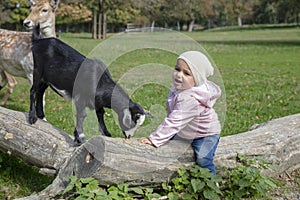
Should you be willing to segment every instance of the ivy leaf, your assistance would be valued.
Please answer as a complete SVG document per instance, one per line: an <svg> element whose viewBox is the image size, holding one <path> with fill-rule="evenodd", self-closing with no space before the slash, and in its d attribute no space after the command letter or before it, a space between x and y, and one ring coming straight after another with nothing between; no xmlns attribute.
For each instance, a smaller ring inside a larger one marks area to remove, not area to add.
<svg viewBox="0 0 300 200"><path fill-rule="evenodd" d="M101 197L105 197L105 199L108 199L108 196L106 191L102 189L101 189L95 193L97 198L98 196L100 200Z"/></svg>
<svg viewBox="0 0 300 200"><path fill-rule="evenodd" d="M164 191L165 189L165 191L170 192L172 189L172 187L166 183L162 183L162 187Z"/></svg>
<svg viewBox="0 0 300 200"><path fill-rule="evenodd" d="M240 182L238 183L241 188L243 188L247 187L251 185L251 182L250 182L246 180L242 179L238 181Z"/></svg>
<svg viewBox="0 0 300 200"><path fill-rule="evenodd" d="M203 187L204 189L205 183L198 179L192 179L191 182L194 193L196 193L202 191Z"/></svg>
<svg viewBox="0 0 300 200"><path fill-rule="evenodd" d="M109 192L109 196L113 199L118 199L119 198L118 191L114 190L110 190Z"/></svg>
<svg viewBox="0 0 300 200"><path fill-rule="evenodd" d="M95 178L89 177L87 178L81 178L80 181L84 184L86 184L96 179L93 179Z"/></svg>
<svg viewBox="0 0 300 200"><path fill-rule="evenodd" d="M94 191L99 189L98 182L97 180L94 180L92 181L86 186L89 191Z"/></svg>
<svg viewBox="0 0 300 200"><path fill-rule="evenodd" d="M178 200L179 196L177 193L172 192L167 195L167 196L169 200Z"/></svg>
<svg viewBox="0 0 300 200"><path fill-rule="evenodd" d="M86 197L78 196L80 197L75 198L75 200L86 200L88 198Z"/></svg>
<svg viewBox="0 0 300 200"><path fill-rule="evenodd" d="M70 176L66 178L66 181L70 181L72 183L76 182L78 179L76 176Z"/></svg>
<svg viewBox="0 0 300 200"><path fill-rule="evenodd" d="M144 195L144 193L142 189L138 188L131 188L131 190L137 194L142 195Z"/></svg>
<svg viewBox="0 0 300 200"><path fill-rule="evenodd" d="M79 181L74 182L74 183L76 187L76 189L78 189L82 188L82 182L78 180Z"/></svg>
<svg viewBox="0 0 300 200"><path fill-rule="evenodd" d="M125 193L129 192L128 191L128 185L126 184L119 184L118 186L119 190Z"/></svg>
<svg viewBox="0 0 300 200"><path fill-rule="evenodd" d="M74 186L73 184L69 184L64 190L62 194L65 194L70 191L73 190Z"/></svg>
<svg viewBox="0 0 300 200"><path fill-rule="evenodd" d="M147 194L153 193L153 188L147 188L145 189Z"/></svg>
<svg viewBox="0 0 300 200"><path fill-rule="evenodd" d="M220 199L216 192L215 192L211 190L206 190L203 192L203 196L204 194L205 199L214 200L220 200Z"/></svg>
<svg viewBox="0 0 300 200"><path fill-rule="evenodd" d="M181 200L189 200L194 199L192 194L187 193L183 193L181 198L183 199Z"/></svg>
<svg viewBox="0 0 300 200"><path fill-rule="evenodd" d="M147 195L148 199L159 199L157 198L161 197L161 195L157 193L154 193Z"/></svg>

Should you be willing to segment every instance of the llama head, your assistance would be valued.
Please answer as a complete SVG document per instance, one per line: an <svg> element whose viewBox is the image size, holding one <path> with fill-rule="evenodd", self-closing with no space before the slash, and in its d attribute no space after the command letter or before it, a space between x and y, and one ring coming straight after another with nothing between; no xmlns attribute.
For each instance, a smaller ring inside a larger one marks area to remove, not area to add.
<svg viewBox="0 0 300 200"><path fill-rule="evenodd" d="M43 37L54 37L56 36L55 31L55 12L57 9L59 2L59 0L28 0L29 3L31 7L30 12L30 13L25 20L24 18L23 24L26 29L31 30L40 23L40 27L41 31Z"/></svg>

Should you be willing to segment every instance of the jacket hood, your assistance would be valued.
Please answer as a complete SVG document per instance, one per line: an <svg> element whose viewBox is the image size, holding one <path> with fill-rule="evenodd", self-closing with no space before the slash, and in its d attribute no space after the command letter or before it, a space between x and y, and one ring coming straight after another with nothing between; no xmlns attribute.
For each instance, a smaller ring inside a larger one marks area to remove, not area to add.
<svg viewBox="0 0 300 200"><path fill-rule="evenodd" d="M217 100L218 99L220 98L221 94L221 90L219 86L214 83L210 81L206 81L205 83L200 86L195 87L191 88L194 92L194 97L202 104L210 108L213 107Z"/></svg>
<svg viewBox="0 0 300 200"><path fill-rule="evenodd" d="M206 82L199 86L196 86L186 90L180 91L176 91L176 89L174 87L172 88L173 92L178 93L182 93L183 95L186 93L190 95L190 94L196 99L203 105L207 107L212 108L221 95L221 90L219 86L212 82L207 80Z"/></svg>

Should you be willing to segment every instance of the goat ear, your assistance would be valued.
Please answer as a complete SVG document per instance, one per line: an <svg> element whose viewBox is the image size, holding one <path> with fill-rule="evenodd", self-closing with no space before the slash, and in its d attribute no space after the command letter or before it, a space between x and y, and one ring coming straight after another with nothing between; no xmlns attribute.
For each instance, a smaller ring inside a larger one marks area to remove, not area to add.
<svg viewBox="0 0 300 200"><path fill-rule="evenodd" d="M58 8L59 0L51 0L50 3L54 11L55 10Z"/></svg>
<svg viewBox="0 0 300 200"><path fill-rule="evenodd" d="M29 5L32 6L36 4L38 2L35 0L28 0Z"/></svg>
<svg viewBox="0 0 300 200"><path fill-rule="evenodd" d="M130 111L128 110L130 109L125 108L127 109L124 109L123 121L123 125L128 128L131 128L131 124L132 120Z"/></svg>

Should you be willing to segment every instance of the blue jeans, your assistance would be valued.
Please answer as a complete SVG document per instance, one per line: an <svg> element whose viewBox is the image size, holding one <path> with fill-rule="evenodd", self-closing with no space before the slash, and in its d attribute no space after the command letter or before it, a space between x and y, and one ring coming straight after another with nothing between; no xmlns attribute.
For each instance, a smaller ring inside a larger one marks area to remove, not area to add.
<svg viewBox="0 0 300 200"><path fill-rule="evenodd" d="M193 147L196 159L196 163L201 167L203 168L207 168L214 174L216 174L216 171L213 160L214 160L215 151L216 151L219 141L220 135L218 134L216 135L212 135L201 138L194 139L192 143L192 147Z"/></svg>

